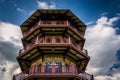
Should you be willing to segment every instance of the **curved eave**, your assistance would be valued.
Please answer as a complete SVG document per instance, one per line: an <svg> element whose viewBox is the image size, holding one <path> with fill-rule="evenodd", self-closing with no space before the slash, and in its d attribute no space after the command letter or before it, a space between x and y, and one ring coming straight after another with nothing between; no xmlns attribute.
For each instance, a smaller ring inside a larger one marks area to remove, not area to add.
<svg viewBox="0 0 120 80"><path fill-rule="evenodd" d="M30 25L34 24L38 17L40 17L41 14L40 14L39 10L38 10L34 12L24 23L20 25L21 28L23 32L28 29Z"/></svg>
<svg viewBox="0 0 120 80"><path fill-rule="evenodd" d="M31 26L35 24L37 20L38 21L42 16L42 15L47 14L59 14L57 15L61 14L60 15L62 14L68 18L68 20L72 22L73 25L74 23L74 27L75 26L81 31L84 33L86 29L86 25L75 15L68 9L59 9L55 10L57 9L52 10L46 9L41 9L36 11L24 22L21 26L21 28L23 32L29 28L29 26Z"/></svg>
<svg viewBox="0 0 120 80"><path fill-rule="evenodd" d="M86 25L75 15L74 14L74 13L69 10L68 11L66 14L68 17L70 22L71 21L72 22L74 26L75 26L81 31L84 33L85 33L86 27Z"/></svg>

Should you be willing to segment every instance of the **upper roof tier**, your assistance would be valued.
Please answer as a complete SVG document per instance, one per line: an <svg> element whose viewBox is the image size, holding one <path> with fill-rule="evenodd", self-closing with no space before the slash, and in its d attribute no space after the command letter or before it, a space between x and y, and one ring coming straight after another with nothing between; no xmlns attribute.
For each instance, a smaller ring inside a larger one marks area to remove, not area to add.
<svg viewBox="0 0 120 80"><path fill-rule="evenodd" d="M52 9L39 9L33 13L21 26L22 31L25 32L23 31L34 25L34 23L35 25L37 21L38 22L40 20L46 21L45 20L47 21L52 20L54 21L57 20L61 21L59 20L67 20L73 25L80 30L80 31L85 32L86 28L86 25L75 15L68 9L61 9L63 10L59 9L61 10L56 9L50 10Z"/></svg>

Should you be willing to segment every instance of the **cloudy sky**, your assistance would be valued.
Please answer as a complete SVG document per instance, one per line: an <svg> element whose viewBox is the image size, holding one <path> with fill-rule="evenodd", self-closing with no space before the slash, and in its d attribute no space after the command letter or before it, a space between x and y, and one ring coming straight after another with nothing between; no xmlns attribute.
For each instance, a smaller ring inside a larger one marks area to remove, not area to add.
<svg viewBox="0 0 120 80"><path fill-rule="evenodd" d="M17 56L19 51L22 47L21 40L22 36L21 31L19 26L35 11L38 9L69 9L75 14L88 26L85 34L86 42L84 48L88 50L89 54L91 57L91 59L88 65L86 72L93 74L94 74L95 80L120 80L120 0L70 0L0 0L0 80L12 80L12 75L17 73L20 72L19 65L17 64L16 57Z"/></svg>

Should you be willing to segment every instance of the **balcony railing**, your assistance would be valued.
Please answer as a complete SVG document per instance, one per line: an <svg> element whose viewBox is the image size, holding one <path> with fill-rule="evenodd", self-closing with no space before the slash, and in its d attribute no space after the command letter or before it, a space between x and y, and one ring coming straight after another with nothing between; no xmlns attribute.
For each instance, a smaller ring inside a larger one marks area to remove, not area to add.
<svg viewBox="0 0 120 80"><path fill-rule="evenodd" d="M73 44L76 48L77 46L77 50L78 49L82 52L86 54L88 54L87 51L88 50L82 49L82 47L75 42L69 37L70 38L64 38L58 39L60 38L56 39L58 38L49 38L49 39L42 37L44 38L37 38L39 37L36 38L29 44L23 49L20 50L19 54L20 54L29 49L32 45L37 44Z"/></svg>
<svg viewBox="0 0 120 80"><path fill-rule="evenodd" d="M52 65L46 68L46 66L37 67L37 66L28 70L27 69L27 73L23 72L17 75L15 75L13 80L24 80L22 79L26 78L30 75L57 75L55 74L60 75L64 75L62 76L67 75L75 75L86 80L94 80L92 75L89 74L85 72L80 72L79 74L76 67L72 65L68 67L64 66L59 67L55 65Z"/></svg>

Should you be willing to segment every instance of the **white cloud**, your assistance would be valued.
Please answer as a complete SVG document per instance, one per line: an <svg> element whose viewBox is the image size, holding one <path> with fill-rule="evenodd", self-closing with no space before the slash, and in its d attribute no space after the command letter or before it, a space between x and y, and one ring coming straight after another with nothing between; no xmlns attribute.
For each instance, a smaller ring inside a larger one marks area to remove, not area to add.
<svg viewBox="0 0 120 80"><path fill-rule="evenodd" d="M88 26L94 24L96 22L93 21L91 21L85 24L88 25Z"/></svg>
<svg viewBox="0 0 120 80"><path fill-rule="evenodd" d="M108 14L109 13L105 12L100 15L103 16L104 16Z"/></svg>
<svg viewBox="0 0 120 80"><path fill-rule="evenodd" d="M96 77L95 76L95 80L120 80L120 72L116 73L115 72L112 76L104 75L100 75Z"/></svg>
<svg viewBox="0 0 120 80"><path fill-rule="evenodd" d="M20 72L20 69L16 61L16 56L17 56L19 51L22 47L21 38L22 36L21 31L19 26L6 22L0 22L0 79L3 80L12 80L13 74L18 74L16 73Z"/></svg>
<svg viewBox="0 0 120 80"><path fill-rule="evenodd" d="M0 70L0 76L1 80L9 80L7 79L12 80L13 75L18 74L20 71L20 69L17 63L15 62L10 61L6 60L5 61L6 64L4 65L0 65L1 68L3 68L4 66L5 70L5 71Z"/></svg>
<svg viewBox="0 0 120 80"><path fill-rule="evenodd" d="M12 38L20 40L20 39L22 36L20 27L16 25L6 22L0 22L0 38L1 36L4 40L5 41L10 41L14 43L16 43L10 39L12 39ZM21 42L20 45L18 42L17 45L19 44L20 46Z"/></svg>
<svg viewBox="0 0 120 80"><path fill-rule="evenodd" d="M17 10L18 11L24 14L28 13L25 11L27 10L22 9L18 7Z"/></svg>
<svg viewBox="0 0 120 80"><path fill-rule="evenodd" d="M113 22L114 22L120 19L120 17L114 17L110 19L106 18L108 17L103 16L99 19L98 19L97 23L98 25L102 25L111 26L112 27L113 26Z"/></svg>
<svg viewBox="0 0 120 80"><path fill-rule="evenodd" d="M56 4L53 2L52 1L50 5L47 3L43 1L38 1L37 0L38 8L43 9L56 9Z"/></svg>
<svg viewBox="0 0 120 80"><path fill-rule="evenodd" d="M116 63L116 51L120 49L120 35L116 35L115 33L116 29L112 27L115 24L113 23L119 20L119 17L114 17L110 19L106 18L108 17L102 16L101 18L97 20L95 25L91 25L93 26L87 28L86 33L86 37L85 35L86 39L85 48L88 49L89 54L91 57L90 63L89 63L87 68L87 72L94 74L96 76L96 80L120 80L118 79L112 79L112 77L109 78L109 75L107 79L106 76L99 76L101 75L105 75L113 65L114 64ZM99 78L100 77L102 78Z"/></svg>
<svg viewBox="0 0 120 80"><path fill-rule="evenodd" d="M52 4L48 7L51 9L56 9L56 4L53 2L50 3Z"/></svg>

